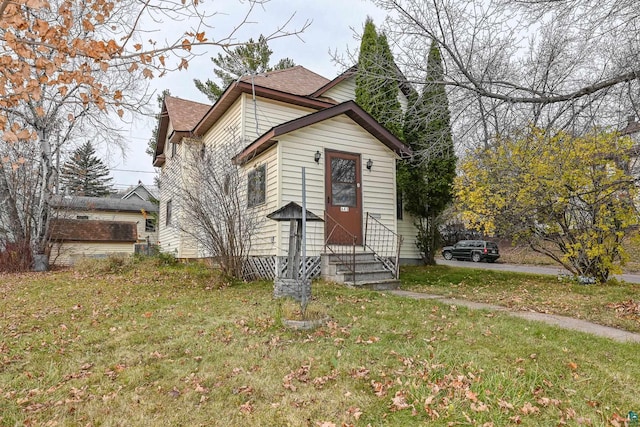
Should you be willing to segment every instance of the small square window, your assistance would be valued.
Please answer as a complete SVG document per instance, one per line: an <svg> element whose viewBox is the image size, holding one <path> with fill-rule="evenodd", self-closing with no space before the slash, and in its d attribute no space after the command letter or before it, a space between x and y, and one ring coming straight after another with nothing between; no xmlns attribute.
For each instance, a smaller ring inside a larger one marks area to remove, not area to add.
<svg viewBox="0 0 640 427"><path fill-rule="evenodd" d="M155 218L147 218L145 221L145 232L155 232L156 230L156 222Z"/></svg>
<svg viewBox="0 0 640 427"><path fill-rule="evenodd" d="M262 165L255 168L248 173L248 186L247 191L248 207L253 207L264 203L266 199L266 165Z"/></svg>

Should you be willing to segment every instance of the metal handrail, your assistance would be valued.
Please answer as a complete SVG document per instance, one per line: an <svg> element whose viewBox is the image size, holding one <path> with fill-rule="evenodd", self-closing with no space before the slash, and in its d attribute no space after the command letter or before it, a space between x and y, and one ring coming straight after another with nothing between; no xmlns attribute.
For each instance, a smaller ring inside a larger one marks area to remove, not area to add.
<svg viewBox="0 0 640 427"><path fill-rule="evenodd" d="M324 249L325 253L329 252L337 257L341 264L345 265L352 275L354 284L355 285L356 276L355 259L357 237L351 233L343 226L325 211L324 215L325 227L329 224L334 224L333 226L326 235L327 236L324 243ZM346 241L352 243L338 244L330 244L329 242L332 237L344 237Z"/></svg>
<svg viewBox="0 0 640 427"><path fill-rule="evenodd" d="M403 241L403 237L392 230L376 218L367 212L365 227L364 247L372 251L376 257L394 276L397 280L399 277L399 267L400 249Z"/></svg>

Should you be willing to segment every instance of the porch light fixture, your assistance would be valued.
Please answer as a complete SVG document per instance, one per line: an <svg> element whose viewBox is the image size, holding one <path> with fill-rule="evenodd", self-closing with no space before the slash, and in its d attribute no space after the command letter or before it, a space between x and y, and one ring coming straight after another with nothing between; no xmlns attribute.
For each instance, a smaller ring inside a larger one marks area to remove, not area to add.
<svg viewBox="0 0 640 427"><path fill-rule="evenodd" d="M373 163L372 159L369 159L366 164L366 168L370 171L372 168Z"/></svg>
<svg viewBox="0 0 640 427"><path fill-rule="evenodd" d="M321 155L320 151L316 151L315 155L314 156L314 160L318 165L321 157Z"/></svg>

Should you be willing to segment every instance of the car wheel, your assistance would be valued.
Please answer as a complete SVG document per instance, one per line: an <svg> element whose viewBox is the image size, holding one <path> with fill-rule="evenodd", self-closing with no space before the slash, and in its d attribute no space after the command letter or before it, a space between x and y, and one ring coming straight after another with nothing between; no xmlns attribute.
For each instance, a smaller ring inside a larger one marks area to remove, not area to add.
<svg viewBox="0 0 640 427"><path fill-rule="evenodd" d="M481 260L481 256L478 252L472 254L472 261L475 262L480 262Z"/></svg>
<svg viewBox="0 0 640 427"><path fill-rule="evenodd" d="M444 259L447 260L451 260L453 257L452 253L449 251L445 251L443 254Z"/></svg>

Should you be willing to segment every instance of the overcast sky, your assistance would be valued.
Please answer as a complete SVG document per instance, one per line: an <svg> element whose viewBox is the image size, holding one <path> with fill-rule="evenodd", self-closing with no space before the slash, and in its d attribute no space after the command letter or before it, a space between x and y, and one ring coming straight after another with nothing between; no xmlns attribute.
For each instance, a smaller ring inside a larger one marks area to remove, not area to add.
<svg viewBox="0 0 640 427"><path fill-rule="evenodd" d="M253 23L246 24L238 35L238 41L244 41L251 37L257 39L258 35L269 33L295 13L290 28L299 28L307 20L313 21L310 26L302 35L273 40L269 45L273 51L272 62L288 56L296 63L330 79L342 72L344 68L333 63L330 52L346 53L348 48L352 51L358 48L359 42L356 38L360 35L366 17L371 16L378 27L386 15L369 2L362 0L270 0L262 9L258 9L252 18ZM132 125L123 124L123 129L130 135L126 159L114 155L108 159L117 189L122 189L141 181L146 184L153 184L154 171L151 158L144 152L155 124L154 119L139 117ZM152 89L158 92L169 88L171 95L208 104L208 99L196 89L193 83L194 77L203 80L214 77L211 58L220 51L212 49L190 63L188 70L176 72L152 81ZM236 24L248 7L246 1L236 0L205 0L204 5L223 13L211 18L211 25L216 28L206 29L209 38L228 34L229 25ZM185 29L189 23L167 23L167 28Z"/></svg>

